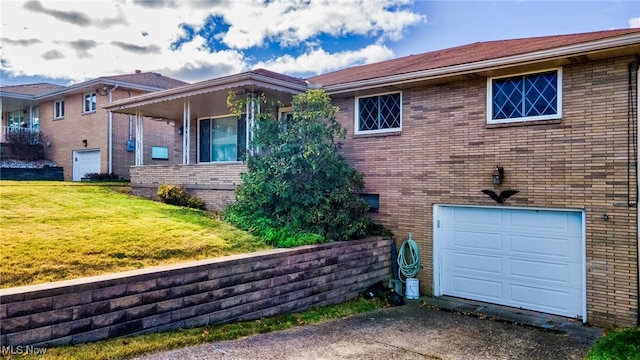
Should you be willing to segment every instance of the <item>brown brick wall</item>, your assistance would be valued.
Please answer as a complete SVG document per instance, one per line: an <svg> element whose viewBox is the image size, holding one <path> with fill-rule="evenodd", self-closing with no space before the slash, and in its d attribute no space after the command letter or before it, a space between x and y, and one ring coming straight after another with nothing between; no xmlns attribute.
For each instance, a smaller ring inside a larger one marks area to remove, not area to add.
<svg viewBox="0 0 640 360"><path fill-rule="evenodd" d="M293 249L277 249L248 254L140 270L91 278L0 290L0 346L36 346L74 344L95 341L126 335L156 332L214 324L256 319L288 312L340 303L353 299L374 282L391 279L391 240L382 238L371 238L362 240L310 246Z"/></svg>
<svg viewBox="0 0 640 360"><path fill-rule="evenodd" d="M496 203L480 192L484 189L516 189L520 192L507 201L510 206L557 208L577 208L586 210L587 308L590 323L635 327L638 304L637 293L637 209L627 207L627 167L629 160L627 153L627 65L633 58L618 58L609 60L568 65L563 68L563 118L558 121L492 126L486 124L486 78L416 88L403 91L403 129L400 134L359 138L353 135L354 99L350 98L334 101L340 108L338 118L349 130L342 150L349 162L365 174L366 192L380 194L380 208L374 219L393 229L399 244L411 231L419 246L424 267L418 274L422 294L432 294L433 204L467 204L492 206ZM498 164L504 168L505 178L502 186L494 187L491 181L492 169ZM635 173L632 173L631 189L635 197ZM609 215L609 221L602 220L605 213Z"/></svg>
<svg viewBox="0 0 640 360"><path fill-rule="evenodd" d="M89 114L82 114L83 93L64 96L65 106L65 115L63 119L53 120L53 101L44 102L40 103L40 117L41 129L52 143L51 147L45 147L45 158L54 161L64 168L65 180L70 181L73 175L72 154L74 150L81 150L100 149L101 171L106 174L109 170L108 131L109 117L108 112L99 107L109 102L107 96L97 96L97 112ZM176 158L176 144L175 137L179 137L173 123L144 119L144 164L166 164L170 165L181 162L181 154ZM135 163L135 152L126 152L126 142L129 138L129 116L122 114L113 114L113 159L112 172L129 180L129 167ZM151 146L164 146L169 148L169 160L151 160ZM113 93L113 101L129 98L129 91L117 88ZM135 116L132 122L131 133L135 141ZM132 91L131 96L141 95L141 92ZM87 148L82 143L83 139L87 139Z"/></svg>
<svg viewBox="0 0 640 360"><path fill-rule="evenodd" d="M137 195L157 199L156 191L159 185L166 184L185 185L190 195L194 195L203 199L208 209L219 211L235 199L234 191L241 181L240 174L247 171L246 164L213 164L161 166L130 167L132 192Z"/></svg>

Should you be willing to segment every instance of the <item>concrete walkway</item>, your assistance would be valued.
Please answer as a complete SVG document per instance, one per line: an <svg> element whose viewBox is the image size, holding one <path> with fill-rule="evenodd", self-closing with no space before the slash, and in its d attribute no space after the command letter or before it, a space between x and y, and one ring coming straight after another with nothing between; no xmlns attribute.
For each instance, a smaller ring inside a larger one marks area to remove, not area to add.
<svg viewBox="0 0 640 360"><path fill-rule="evenodd" d="M472 303L451 298L423 298L419 300L408 300L405 306L382 309L369 313L332 321L230 341L204 344L140 357L145 360L173 359L408 359L582 359L589 349L602 334L599 329L586 326L575 320L481 303Z"/></svg>

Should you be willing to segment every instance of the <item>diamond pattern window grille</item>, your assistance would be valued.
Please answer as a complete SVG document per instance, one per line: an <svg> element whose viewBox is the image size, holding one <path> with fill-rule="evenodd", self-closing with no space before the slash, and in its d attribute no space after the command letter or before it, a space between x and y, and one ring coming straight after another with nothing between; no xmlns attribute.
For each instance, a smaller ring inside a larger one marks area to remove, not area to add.
<svg viewBox="0 0 640 360"><path fill-rule="evenodd" d="M401 124L401 106L400 93L389 94L358 99L359 117L359 131L365 131L389 129L400 128Z"/></svg>
<svg viewBox="0 0 640 360"><path fill-rule="evenodd" d="M493 96L492 103L492 115L494 120L549 115L558 114L558 76L557 71L545 72L547 73L533 74L493 80L492 87L492 92Z"/></svg>

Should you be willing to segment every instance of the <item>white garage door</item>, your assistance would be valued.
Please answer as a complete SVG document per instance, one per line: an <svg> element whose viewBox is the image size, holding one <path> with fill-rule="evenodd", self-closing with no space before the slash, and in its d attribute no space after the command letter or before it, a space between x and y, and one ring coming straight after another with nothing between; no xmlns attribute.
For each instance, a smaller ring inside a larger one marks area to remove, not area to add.
<svg viewBox="0 0 640 360"><path fill-rule="evenodd" d="M586 322L585 305L585 285L583 215L581 211L442 206L435 206L436 220L434 258L436 280L435 295L448 295L571 317L582 317Z"/></svg>
<svg viewBox="0 0 640 360"><path fill-rule="evenodd" d="M85 151L73 151L73 181L80 181L86 174L91 173L100 173L100 150L89 150Z"/></svg>

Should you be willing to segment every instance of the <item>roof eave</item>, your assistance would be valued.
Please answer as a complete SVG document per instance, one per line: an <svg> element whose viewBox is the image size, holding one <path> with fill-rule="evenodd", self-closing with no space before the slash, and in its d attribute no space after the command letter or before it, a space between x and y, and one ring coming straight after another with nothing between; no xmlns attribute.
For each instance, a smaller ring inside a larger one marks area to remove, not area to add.
<svg viewBox="0 0 640 360"><path fill-rule="evenodd" d="M456 76L481 71L488 71L504 67L549 60L589 53L627 46L640 44L640 34L636 33L613 38L604 39L586 43L572 45L511 56L456 65L376 78L324 86L323 88L331 95L364 90L385 86L390 86Z"/></svg>
<svg viewBox="0 0 640 360"><path fill-rule="evenodd" d="M15 93L3 91L0 91L0 98L10 98L24 100L35 100L35 95L25 94Z"/></svg>
<svg viewBox="0 0 640 360"><path fill-rule="evenodd" d="M63 96L67 94L72 94L81 91L82 89L91 88L95 86L115 86L129 89L147 91L153 91L166 90L162 88L122 81L105 78L98 78L69 86L62 89L56 90L42 94L38 94L35 98L38 100L46 100Z"/></svg>
<svg viewBox="0 0 640 360"><path fill-rule="evenodd" d="M203 93L217 91L231 88L251 85L256 86L263 86L293 93L300 93L307 90L306 85L295 84L291 82L249 72L229 76L207 80L197 83L141 95L128 99L124 99L108 104L101 106L108 111L121 110L179 98L186 98Z"/></svg>

